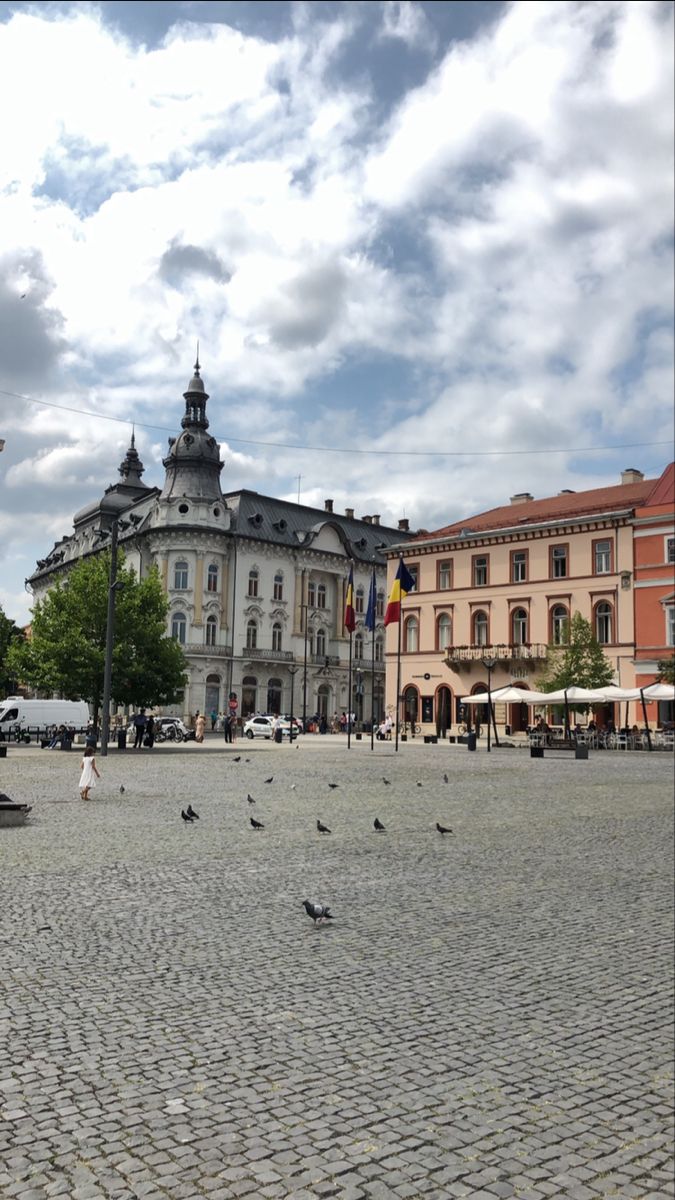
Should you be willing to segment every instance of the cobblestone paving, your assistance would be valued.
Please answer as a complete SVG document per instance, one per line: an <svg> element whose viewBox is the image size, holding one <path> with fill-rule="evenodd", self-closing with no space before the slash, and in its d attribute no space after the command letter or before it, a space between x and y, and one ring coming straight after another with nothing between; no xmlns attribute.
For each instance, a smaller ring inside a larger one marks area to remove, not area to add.
<svg viewBox="0 0 675 1200"><path fill-rule="evenodd" d="M371 747L309 737L299 746L174 747L99 759L104 778L88 804L78 798L79 755L14 748L0 765L0 789L35 806L31 824L0 833L0 1196L19 1200L121 1198L416 1200L438 1198L672 1198L672 756L597 754L587 762L531 760L524 750L474 754L444 746ZM330 904L336 920L315 930L302 907L304 897ZM186 827L179 812L190 800L202 819ZM248 825L251 812L266 825L260 833ZM455 835L437 835L435 821L452 827ZM317 817L334 832L317 834ZM378 815L388 832L372 831Z"/></svg>

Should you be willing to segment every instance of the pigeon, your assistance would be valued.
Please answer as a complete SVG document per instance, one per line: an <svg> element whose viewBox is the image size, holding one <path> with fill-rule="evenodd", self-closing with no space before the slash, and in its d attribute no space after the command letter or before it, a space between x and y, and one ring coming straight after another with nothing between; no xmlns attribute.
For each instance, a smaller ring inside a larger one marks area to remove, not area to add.
<svg viewBox="0 0 675 1200"><path fill-rule="evenodd" d="M266 784L270 784L273 782L274 776L270 777L264 781Z"/></svg>
<svg viewBox="0 0 675 1200"><path fill-rule="evenodd" d="M296 784L292 784L291 786L290 784L290 790L296 790L297 785Z"/></svg>
<svg viewBox="0 0 675 1200"><path fill-rule="evenodd" d="M437 831L442 835L446 834L453 834L453 830L448 827L444 827L439 823L437 821L436 826Z"/></svg>
<svg viewBox="0 0 675 1200"><path fill-rule="evenodd" d="M240 756L235 756L232 760L233 763L239 763L241 760L241 756L239 755Z"/></svg>
<svg viewBox="0 0 675 1200"><path fill-rule="evenodd" d="M328 906L304 900L303 905L308 916L313 919L315 927L325 920L332 920L333 918Z"/></svg>
<svg viewBox="0 0 675 1200"><path fill-rule="evenodd" d="M419 789L420 788L423 786L421 782L419 781L418 780L416 785Z"/></svg>
<svg viewBox="0 0 675 1200"><path fill-rule="evenodd" d="M447 784L448 782L449 784L449 778L447 774L448 773L444 773L443 778L443 782Z"/></svg>
<svg viewBox="0 0 675 1200"><path fill-rule="evenodd" d="M254 798L249 794L247 794L247 802L251 805L255 804L256 802Z"/></svg>
<svg viewBox="0 0 675 1200"><path fill-rule="evenodd" d="M126 789L125 789L124 785L120 785L120 786L119 790L120 794L124 794Z"/></svg>
<svg viewBox="0 0 675 1200"><path fill-rule="evenodd" d="M251 760L249 758L245 758L244 761L246 763L250 763Z"/></svg>
<svg viewBox="0 0 675 1200"><path fill-rule="evenodd" d="M391 781L387 779L384 777L382 777L382 781L385 785L389 786Z"/></svg>
<svg viewBox="0 0 675 1200"><path fill-rule="evenodd" d="M339 787L340 786L336 783L332 783L332 782L327 785L331 789L335 789Z"/></svg>
<svg viewBox="0 0 675 1200"><path fill-rule="evenodd" d="M193 818L187 814L184 810L181 810L181 816L184 822L189 823L193 823Z"/></svg>
<svg viewBox="0 0 675 1200"><path fill-rule="evenodd" d="M331 830L326 826L319 820L317 820L316 826L319 833L331 833Z"/></svg>
<svg viewBox="0 0 675 1200"><path fill-rule="evenodd" d="M386 831L385 827L378 818L375 818L374 825L374 829L378 832L384 832Z"/></svg>
<svg viewBox="0 0 675 1200"><path fill-rule="evenodd" d="M254 830L261 830L265 827L263 823L258 821L252 817L250 817L250 824Z"/></svg>
<svg viewBox="0 0 675 1200"><path fill-rule="evenodd" d="M194 819L200 819L198 814L196 812L192 807L190 803L186 811L189 818Z"/></svg>

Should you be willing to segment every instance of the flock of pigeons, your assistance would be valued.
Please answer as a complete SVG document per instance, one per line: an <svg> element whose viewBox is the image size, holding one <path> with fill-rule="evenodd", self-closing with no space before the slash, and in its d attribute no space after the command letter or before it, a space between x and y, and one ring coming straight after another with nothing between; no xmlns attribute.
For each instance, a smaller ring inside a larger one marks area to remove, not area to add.
<svg viewBox="0 0 675 1200"><path fill-rule="evenodd" d="M305 899L302 903L308 916L313 919L315 928L333 918L328 906ZM181 817L184 823L191 824L200 819L198 814L189 803L186 809L181 809ZM264 823L256 819L252 815L248 818L253 831L260 831L265 829ZM332 834L331 829L318 818L315 826L319 834ZM453 829L436 822L435 828L440 835L453 834ZM386 826L376 817L373 824L374 831L378 833L386 833ZM255 805L255 800L249 792L246 797L248 805ZM333 790L339 787L338 783L328 782L328 788ZM388 787L392 783L389 779L382 777L382 783ZM263 782L270 785L274 780L274 776L270 776ZM446 772L443 776L443 783L449 783L449 778ZM230 761L237 763L241 761L241 756L237 756ZM422 783L418 781L416 787L422 787ZM290 790L295 790L296 785L292 784ZM119 792L124 793L122 785Z"/></svg>

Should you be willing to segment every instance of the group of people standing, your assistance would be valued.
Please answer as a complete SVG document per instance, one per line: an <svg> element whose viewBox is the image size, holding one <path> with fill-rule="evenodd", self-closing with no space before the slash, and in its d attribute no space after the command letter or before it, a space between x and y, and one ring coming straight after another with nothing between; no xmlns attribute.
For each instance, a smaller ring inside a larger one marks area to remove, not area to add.
<svg viewBox="0 0 675 1200"><path fill-rule="evenodd" d="M153 747L155 739L155 724L153 714L147 715L143 707L132 719L135 734L134 749L142 748L144 746L151 749Z"/></svg>

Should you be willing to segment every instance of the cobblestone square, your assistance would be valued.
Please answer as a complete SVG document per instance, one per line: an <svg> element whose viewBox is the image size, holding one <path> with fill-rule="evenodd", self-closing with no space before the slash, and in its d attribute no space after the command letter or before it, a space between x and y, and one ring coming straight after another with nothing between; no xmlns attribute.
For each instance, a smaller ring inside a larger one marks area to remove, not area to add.
<svg viewBox="0 0 675 1200"><path fill-rule="evenodd" d="M12 747L0 766L0 789L35 806L28 826L0 831L0 1197L28 1200L287 1198L438 1200L442 1198L672 1198L673 930L673 760L670 754L592 754L588 761L430 745L379 746L306 736L297 746L219 742L97 758L104 777L87 804L78 799L79 755ZM302 907L304 898L329 904L335 919L315 928ZM179 816L189 802L201 816L189 826ZM318 818L333 831L319 835Z"/></svg>

